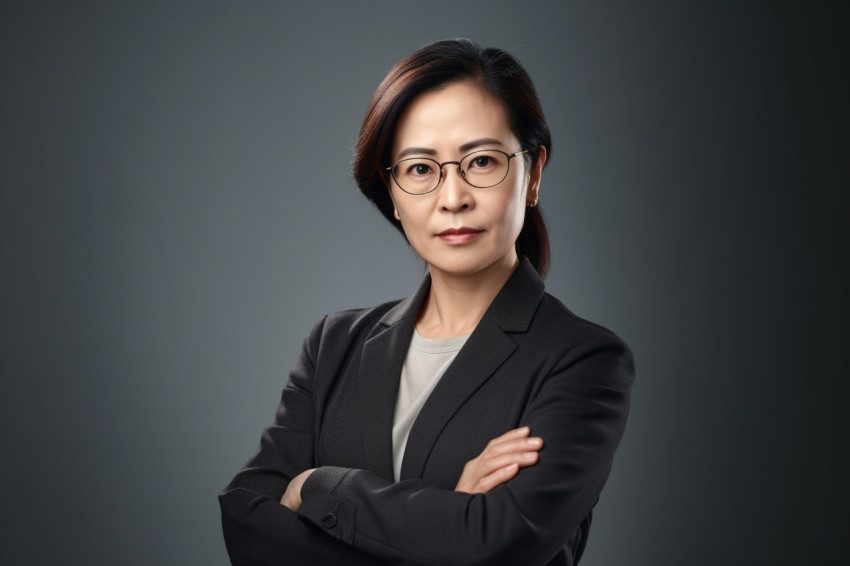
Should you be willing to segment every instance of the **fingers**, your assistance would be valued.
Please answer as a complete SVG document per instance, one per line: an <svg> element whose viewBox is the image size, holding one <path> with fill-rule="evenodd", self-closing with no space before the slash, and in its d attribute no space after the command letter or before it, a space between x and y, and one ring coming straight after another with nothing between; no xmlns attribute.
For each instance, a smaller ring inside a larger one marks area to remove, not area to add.
<svg viewBox="0 0 850 566"><path fill-rule="evenodd" d="M537 463L538 455L537 451L521 451L504 454L484 460L481 464L481 471L484 476L495 472L500 469L513 465L520 467L526 467Z"/></svg>
<svg viewBox="0 0 850 566"><path fill-rule="evenodd" d="M519 467L516 463L511 465L497 469L496 471L482 478L472 490L470 493L486 493L511 479L518 473Z"/></svg>
<svg viewBox="0 0 850 566"><path fill-rule="evenodd" d="M493 475L496 479L505 470L512 467L516 468L510 477L516 474L519 468L534 465L538 460L538 451L543 447L543 440L538 437L525 437L529 432L527 428L524 430L518 429L500 437L490 444L475 461L479 477L483 479Z"/></svg>
<svg viewBox="0 0 850 566"><path fill-rule="evenodd" d="M298 511L299 508L302 502L301 495L301 489L305 481L312 473L316 469L309 469L295 476L289 483L284 493L281 498L280 503L293 511Z"/></svg>
<svg viewBox="0 0 850 566"><path fill-rule="evenodd" d="M470 493L485 493L513 478L518 472L520 468L535 465L538 460L538 451L543 447L543 440L538 437L529 437L530 427L524 426L507 432L500 436L491 440L479 456L470 461L466 464L455 490Z"/></svg>
<svg viewBox="0 0 850 566"><path fill-rule="evenodd" d="M511 430L500 436L492 440L488 443L487 448L497 445L503 442L513 440L519 438L527 437L530 432L530 427L524 426L519 428Z"/></svg>
<svg viewBox="0 0 850 566"><path fill-rule="evenodd" d="M543 444L542 438L538 437L525 438L519 437L504 440L496 444L489 445L481 455L486 459L512 453L522 452L537 451L541 449Z"/></svg>

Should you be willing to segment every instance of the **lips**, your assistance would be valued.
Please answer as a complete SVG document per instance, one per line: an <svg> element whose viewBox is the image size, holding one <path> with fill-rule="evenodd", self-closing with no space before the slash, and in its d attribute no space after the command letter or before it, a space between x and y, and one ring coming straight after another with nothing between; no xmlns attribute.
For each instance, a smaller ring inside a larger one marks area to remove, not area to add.
<svg viewBox="0 0 850 566"><path fill-rule="evenodd" d="M467 227L461 227L459 228L449 228L437 234L437 236L447 243L460 244L470 242L477 238L484 231Z"/></svg>

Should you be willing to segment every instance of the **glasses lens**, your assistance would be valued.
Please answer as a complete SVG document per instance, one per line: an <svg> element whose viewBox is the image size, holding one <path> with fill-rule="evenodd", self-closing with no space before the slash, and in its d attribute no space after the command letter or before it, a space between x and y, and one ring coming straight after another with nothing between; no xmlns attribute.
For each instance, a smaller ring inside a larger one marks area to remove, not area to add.
<svg viewBox="0 0 850 566"><path fill-rule="evenodd" d="M392 175L401 189L409 193L416 194L422 194L427 193L435 189L439 183L440 179L440 167L438 162L427 158L410 158L399 161L392 169Z"/></svg>
<svg viewBox="0 0 850 566"><path fill-rule="evenodd" d="M497 150L480 150L472 153L464 157L461 162L461 169L464 173L464 177L467 182L473 186L481 188L485 188L494 186L498 184L506 177L509 167L509 160L506 154Z"/></svg>

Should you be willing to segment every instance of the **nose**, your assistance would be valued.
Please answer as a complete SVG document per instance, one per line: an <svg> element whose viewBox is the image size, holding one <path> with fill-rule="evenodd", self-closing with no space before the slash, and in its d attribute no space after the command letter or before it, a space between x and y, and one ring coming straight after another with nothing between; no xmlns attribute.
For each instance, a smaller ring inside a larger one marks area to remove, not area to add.
<svg viewBox="0 0 850 566"><path fill-rule="evenodd" d="M442 169L442 181L438 191L439 203L440 209L447 212L456 212L472 208L474 201L471 191L472 187L464 180L461 173L460 164L456 162L443 164Z"/></svg>

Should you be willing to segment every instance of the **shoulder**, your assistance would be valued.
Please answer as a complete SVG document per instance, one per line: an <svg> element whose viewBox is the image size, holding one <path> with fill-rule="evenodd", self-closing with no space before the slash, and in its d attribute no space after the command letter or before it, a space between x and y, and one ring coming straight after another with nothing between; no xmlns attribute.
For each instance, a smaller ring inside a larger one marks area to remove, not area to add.
<svg viewBox="0 0 850 566"><path fill-rule="evenodd" d="M380 323L383 317L401 303L401 299L386 302L370 308L358 308L341 311L323 316L314 326L308 338L309 342L318 347L322 342L332 341L339 345L342 340L350 342L359 338L365 340Z"/></svg>
<svg viewBox="0 0 850 566"><path fill-rule="evenodd" d="M630 348L616 333L601 325L583 318L575 314L558 299L548 293L544 293L533 319L528 335L534 341L535 347L547 352L556 359L556 364L560 366L591 365L609 368L608 376L624 385L629 385L634 379L634 359Z"/></svg>
<svg viewBox="0 0 850 566"><path fill-rule="evenodd" d="M544 293L541 300L532 324L532 329L536 326L544 327L548 330L556 333L556 337L563 341L570 342L606 342L610 341L623 343L621 339L612 331L601 325L583 318L574 313L558 299L548 293Z"/></svg>

